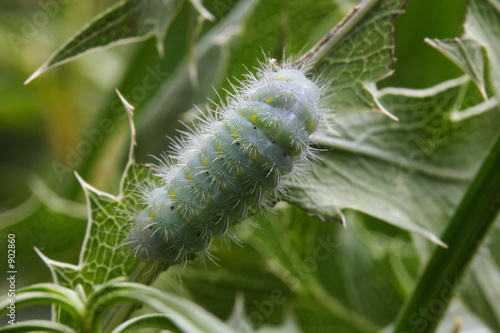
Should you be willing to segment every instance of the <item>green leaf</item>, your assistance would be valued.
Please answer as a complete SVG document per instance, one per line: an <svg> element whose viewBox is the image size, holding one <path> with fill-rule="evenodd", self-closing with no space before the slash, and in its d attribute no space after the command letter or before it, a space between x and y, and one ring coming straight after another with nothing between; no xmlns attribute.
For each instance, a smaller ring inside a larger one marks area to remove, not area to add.
<svg viewBox="0 0 500 333"><path fill-rule="evenodd" d="M449 244L449 250L435 249L412 294L406 301L396 321L396 331L417 332L434 332L452 297L442 298L443 293L456 289L476 254L478 254L473 267L482 267L481 275L471 274L473 283L480 286L479 293L494 287L495 291L487 291L492 295L499 295L499 290L490 283L498 280L498 263L491 266L492 260L478 251L488 234L493 231L495 222L498 218L498 204L500 200L500 174L497 169L500 164L500 136L496 122L492 138L482 146L487 149L488 153L467 190L461 200L443 234L442 239ZM491 72L486 75L492 82L494 96L498 99L500 92L498 84L498 71L500 64L500 53L497 48L500 37L500 9L490 2L479 0L469 1L467 20L465 26L465 35L474 39L486 48ZM498 328L498 322L490 319L499 311L489 297L475 297L472 304L483 309L480 314L492 328ZM440 311L429 320L421 309L429 309L436 300L440 300ZM495 104L494 112L498 115L498 106ZM494 106L493 98L488 101Z"/></svg>
<svg viewBox="0 0 500 333"><path fill-rule="evenodd" d="M259 223L258 228L250 228L244 225L237 227L237 235L244 240L242 247L236 246L229 249L224 244L213 254L220 259L217 266L211 263L207 268L195 263L188 265L182 273L182 287L174 282L174 272L159 280L156 287L178 292L182 289L184 297L191 297L221 318L227 318L232 311L235 296L238 304L243 294L245 303L245 318L255 327L280 329L289 315L293 315L302 332L375 332L392 321L406 293L399 288L402 273L408 263L400 255L409 256L411 247L405 234L394 227L387 237L373 226L387 229L382 222L348 211L348 216L353 225L348 229L339 228L337 224L327 223L312 217L295 207L281 203L276 208L276 213L267 214L253 218ZM413 267L406 274L412 276L417 272ZM399 261L398 271L394 272L394 261ZM375 250L370 244L380 244Z"/></svg>
<svg viewBox="0 0 500 333"><path fill-rule="evenodd" d="M377 111L391 116L372 94L371 84L391 74L391 68L393 61L393 43L392 28L393 20L400 14L407 1L403 0L380 1L376 0L365 0L353 10L321 40L314 47L298 60L298 63L303 63L307 66L312 66L316 74L329 82L325 92L324 103L332 111Z"/></svg>
<svg viewBox="0 0 500 333"><path fill-rule="evenodd" d="M218 319L199 306L175 295L159 292L154 288L135 283L119 282L117 283L109 283L98 290L89 297L87 305L90 312L94 314L94 329L96 329L101 317L106 309L120 302L129 301L138 302L148 306L170 318L171 320L181 331L193 333L197 332L204 333L214 332L215 333L232 332L232 330Z"/></svg>
<svg viewBox="0 0 500 333"><path fill-rule="evenodd" d="M222 318L226 318L236 293L244 291L246 312L252 324L280 324L291 307L299 328L309 332L376 332L393 322L404 299L412 293L415 277L424 270L429 243L423 251L418 237L413 245L404 229L422 234L437 242L485 156L499 126L496 101L483 102L467 79L462 77L425 90L386 89L378 92L373 83L390 73L392 64L392 21L400 12L406 1L373 1L367 0L351 13L320 45L300 61L312 66L312 72L330 82L326 107L334 111L370 110L394 112L401 120L398 124L373 113L341 113L334 117L335 128L342 136L335 137L327 132L316 137L318 145L329 150L320 153L321 159L292 191L290 201L323 218L333 218L345 213L350 228L342 229L336 224L323 222L287 205L279 205L277 216L257 217L262 227L246 238L253 248L227 250L224 243L215 256L222 258L220 269L212 264L207 271L195 263L189 265L183 273L183 285L167 280L172 289L193 298ZM136 166L130 158L118 195L98 191L82 180L89 204L89 225L80 261L76 266L46 259L59 283L70 286L82 284L90 298L89 308L96 311L129 300L149 303L162 312L168 308L154 290L101 288L100 284L122 275L134 279L147 270L127 255L126 243L128 224L137 204L132 184L153 180L149 168ZM167 110L175 117L193 103L192 94L198 103L209 86L211 74L217 82L226 68L241 66L240 58L231 58L226 45L209 32L206 47L197 49L199 74L205 75L197 92L187 69L187 61L169 83L168 98L161 99L162 91L148 109L142 131L147 135L152 126L173 128L162 111ZM496 290L488 292L488 284L495 284L499 261L495 261L497 251L491 250L491 257L476 266L488 275L472 274L475 288L465 292L477 314L494 329L498 328ZM283 26L281 19L288 11L281 10L260 26L265 10L256 11L254 23L243 36L249 38L240 43L249 49L239 52L253 55L248 45L267 45L262 30ZM109 330L123 321L134 307L122 305L95 319L96 326L101 320ZM164 314L141 317L123 326L136 327L149 324L170 325ZM181 311L174 310L176 320L201 330L195 314L189 318L187 302ZM491 56L495 47L485 39L463 47L484 48ZM466 239L462 234L473 229L465 222L455 236ZM421 290L422 298L436 296L433 284L428 290ZM317 248L326 242L336 244L329 253ZM153 145L165 132L158 132L144 143ZM272 5L296 6L299 0L287 2L272 1ZM463 110L458 107L466 104L466 98L473 98L474 106ZM115 321L108 321L110 315L125 309ZM271 1L260 7L272 11ZM292 16L293 29L300 25ZM281 46L288 43L281 39L275 43ZM315 21L308 28L323 24ZM153 278L149 275L143 280L147 283ZM303 7L312 7L310 3L302 2ZM463 318L472 318L467 311ZM285 26L279 33L286 35Z"/></svg>
<svg viewBox="0 0 500 333"><path fill-rule="evenodd" d="M77 331L65 325L50 321L42 320L30 320L17 323L14 326L0 327L0 332L10 333L21 332L45 332L68 333L77 333Z"/></svg>
<svg viewBox="0 0 500 333"><path fill-rule="evenodd" d="M478 88L485 100L487 99L484 77L484 63L482 51L483 51L482 46L476 41L472 39L462 38L456 38L454 39L446 39L442 40L436 39L426 39L426 42L442 53L451 60L465 72L469 75Z"/></svg>
<svg viewBox="0 0 500 333"><path fill-rule="evenodd" d="M92 291L95 285L101 284L112 279L125 276L130 277L137 268L138 263L132 255L126 245L127 230L131 227L128 223L128 218L138 206L135 184L146 181L147 177L152 178L149 168L136 166L133 157L134 136L133 136L130 151L130 158L128 162L122 179L118 196L102 192L94 188L79 178L87 198L88 212L88 225L81 251L79 262L76 266L52 260L43 255L42 257L51 270L55 282L69 288L74 288L78 285L82 285L86 294ZM150 283L151 275L155 272L151 272L135 278L142 279L146 283ZM132 126L132 135L136 134Z"/></svg>
<svg viewBox="0 0 500 333"><path fill-rule="evenodd" d="M259 251L269 264L269 269L286 282L296 293L296 311L303 314L298 316L303 318L315 312L333 327L342 327L342 332L375 332L390 319L397 309L399 298L387 277L391 267L382 260L375 264L369 249L354 234L341 229L336 224L324 223L316 219L309 218L307 214L295 208L290 207L286 209L281 209L279 215L271 216L261 222L262 229L256 232L256 236L249 240ZM371 302L384 299L384 307L376 307ZM314 326L309 326L306 331L315 331ZM356 219L355 215L350 215L351 219Z"/></svg>
<svg viewBox="0 0 500 333"><path fill-rule="evenodd" d="M131 226L129 222L138 206L137 185L147 182L156 182L149 167L140 167L135 164L134 152L135 140L135 128L130 118L130 123L132 130L132 142L129 150L129 159L122 178L119 192L116 196L97 190L79 178L87 199L88 209L88 227L82 248L80 259L78 265L70 265L52 260L44 256L44 259L51 269L53 273L54 280L61 285L74 288L78 285L82 285L86 293L90 292L95 285L101 284L117 277L126 276L135 281L142 281L147 284L155 274L155 270L139 265L125 244ZM217 49L220 45L214 42L214 38L229 40L238 31L240 24L244 23L244 18L256 3L256 1L247 2L241 7L237 7L234 14L229 16L225 22L217 29L202 43L200 49L203 50L214 43ZM131 106L127 106L130 111Z"/></svg>
<svg viewBox="0 0 500 333"><path fill-rule="evenodd" d="M379 95L380 101L401 120L397 123L372 113L348 113L336 115L334 129L341 134L337 139L326 135L316 138L320 145L331 150L319 154L321 162L310 169L311 176L294 185L290 201L319 216L332 218L340 211L347 208L354 209L376 217L406 230L419 233L441 245L439 236L487 152L485 148L493 139L500 124L494 104L482 103L482 111L472 115L468 110L458 112L455 107L460 104L467 82L462 78L425 90L383 89Z"/></svg>
<svg viewBox="0 0 500 333"><path fill-rule="evenodd" d="M141 328L161 328L167 330L171 330L177 328L173 323L171 319L167 316L162 314L150 314L146 315L142 315L126 321L121 324L112 331L112 333L120 333L130 331L134 331Z"/></svg>
<svg viewBox="0 0 500 333"><path fill-rule="evenodd" d="M169 27L183 3L183 0L122 0L97 16L80 31L59 47L40 68L35 71L25 82L25 84L52 68L77 58L89 52L115 45L145 40L154 35L157 39L157 45L161 55L163 52L163 40Z"/></svg>
<svg viewBox="0 0 500 333"><path fill-rule="evenodd" d="M138 206L137 184L141 184L154 181L150 168L137 166L134 158L135 130L132 123L132 143L130 147L129 158L117 196L97 190L78 177L87 199L88 209L88 227L83 244L79 261L77 265L72 265L50 259L43 255L41 256L51 269L55 283L74 289L78 285L82 285L86 294L91 293L95 286L115 278L124 276L134 281L139 281L149 284L156 275L157 271L146 264L139 264L126 244L128 236L128 231L131 226L130 222ZM214 45L218 49L222 46L212 40L223 38L228 42L235 34L244 20L242 20L256 2L252 1L239 8L231 17L201 44L203 50ZM127 314L129 310L122 309L121 313ZM66 322L64 314L60 321ZM214 69L214 66L206 66L206 68ZM128 106L129 111L133 108Z"/></svg>
<svg viewBox="0 0 500 333"><path fill-rule="evenodd" d="M16 308L44 304L51 304L59 306L70 314L73 323L76 323L78 326L85 327L83 318L84 314L84 306L78 295L70 289L52 284L39 284L18 290L15 299L15 304ZM4 296L0 300L1 309L0 313L4 313L10 310L6 307L10 304L11 297Z"/></svg>

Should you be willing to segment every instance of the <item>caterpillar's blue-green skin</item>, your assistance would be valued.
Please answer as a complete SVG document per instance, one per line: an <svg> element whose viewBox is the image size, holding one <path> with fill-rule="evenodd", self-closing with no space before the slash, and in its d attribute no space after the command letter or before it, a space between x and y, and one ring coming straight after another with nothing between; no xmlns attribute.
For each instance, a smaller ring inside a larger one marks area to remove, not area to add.
<svg viewBox="0 0 500 333"><path fill-rule="evenodd" d="M265 201L266 192L278 189L282 177L293 172L295 161L306 158L309 151L309 136L316 131L320 120L319 106L320 89L299 70L291 69L282 69L274 71L261 73L242 91L234 97L227 110L223 111L215 121L201 129L198 134L192 136L179 154L178 163L162 174L164 186L150 190L144 209L138 213L131 231L129 243L134 253L141 261L166 263L172 265L199 253L207 248L213 235L225 233L231 225L248 217L250 208L260 208Z"/></svg>

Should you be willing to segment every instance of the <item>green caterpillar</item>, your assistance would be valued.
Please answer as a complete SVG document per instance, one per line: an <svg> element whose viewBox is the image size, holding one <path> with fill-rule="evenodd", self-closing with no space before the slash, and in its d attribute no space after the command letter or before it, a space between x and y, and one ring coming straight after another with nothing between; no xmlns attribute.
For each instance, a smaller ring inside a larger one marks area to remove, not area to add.
<svg viewBox="0 0 500 333"><path fill-rule="evenodd" d="M175 148L176 155L164 161L158 174L163 186L148 190L145 196L145 208L138 213L131 231L128 243L136 257L141 261L166 263L172 265L193 257L208 248L213 235L226 233L231 226L246 218L269 202L270 195L284 193L283 180L298 173L297 165L311 156L310 135L316 131L321 120L319 105L321 90L315 83L307 78L301 69L285 69L273 65L262 71L248 81L244 88L231 97L227 107L217 109L217 116L212 119L206 119L203 125L185 137L183 142Z"/></svg>

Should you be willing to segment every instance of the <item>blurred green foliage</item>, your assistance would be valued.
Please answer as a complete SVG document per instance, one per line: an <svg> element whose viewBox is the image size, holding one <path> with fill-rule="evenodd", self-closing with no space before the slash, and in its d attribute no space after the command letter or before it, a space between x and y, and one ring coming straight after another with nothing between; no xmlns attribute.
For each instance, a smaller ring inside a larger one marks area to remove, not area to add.
<svg viewBox="0 0 500 333"><path fill-rule="evenodd" d="M216 22L199 23L196 11L186 2L176 17L164 41L165 56L160 58L155 40L120 46L91 54L51 70L27 85L22 84L50 55L55 49L93 17L116 1L41 0L37 1L2 1L0 8L0 214L29 201L35 187L39 198L55 196L84 204L83 192L72 171L77 171L88 183L101 190L115 194L127 156L128 128L124 111L113 89L118 88L136 108L138 139L137 158L139 162L152 162L151 154L157 154L168 147L168 139L151 139L175 134L177 119L189 121L193 104L203 107L207 97L218 100L212 86L224 97L224 89L231 89L226 77L240 77L266 56L278 58L299 54L308 49L358 2L350 0L286 1L263 1L248 21L245 30L230 43L207 51L204 68L198 68L199 86L191 85L193 100L164 100L180 108L178 112L161 121L148 119L147 114L161 114L161 79L175 75L186 54L193 57L193 41L209 36L211 29L235 7L237 0L205 1L206 8L216 17ZM243 235L250 233L248 240L252 247L225 249L225 244L218 244L221 268L209 263L208 270L195 262L182 273L183 285L177 282L174 271L161 276L156 285L162 289L178 292L204 306L221 318L229 316L238 290L246 290L246 313L261 313L271 290L280 290L293 307L305 328L320 332L336 327L339 331L354 332L369 331L370 323L382 328L395 317L405 297L410 294L421 264L430 254L430 245L374 217L349 211L350 227L347 231L312 218L296 208L284 207L277 216L259 219L262 229L254 232L238 231ZM466 8L466 1L446 0L413 0L407 6L406 13L395 20L395 74L378 83L378 87L425 88L462 75L455 65L424 42L424 38L451 38L461 35ZM47 218L65 222L65 228L52 230L42 223L32 226L21 241L29 243L30 252L21 256L26 274L19 285L50 280L47 268L30 248L36 246L52 259L76 263L86 221L84 206L74 205L65 210L53 206L45 207ZM314 252L310 235L331 235L342 248L320 268L316 276L321 283L312 287L303 280L294 284L289 281L302 278L285 254L295 257L299 264ZM287 306L276 306L277 311L262 320L266 323L277 324L284 318ZM369 322L350 327L346 322L338 321L332 313L340 318L366 318ZM479 311L491 327L495 327L494 310ZM22 219L35 205L26 205L10 221ZM486 304L469 290L465 295L472 304ZM272 235L285 235L289 243L274 244ZM484 288L478 276L472 276L476 289ZM145 88L145 77L153 78L154 88ZM40 192L40 179L49 187L50 191ZM356 310L346 314L341 304ZM366 285L366 276L373 276L372 285ZM467 92L474 96L478 93L473 87ZM52 238L43 237L48 233L54 233ZM5 231L13 226L0 226ZM62 239L57 244L49 239ZM324 302L318 307L318 298Z"/></svg>

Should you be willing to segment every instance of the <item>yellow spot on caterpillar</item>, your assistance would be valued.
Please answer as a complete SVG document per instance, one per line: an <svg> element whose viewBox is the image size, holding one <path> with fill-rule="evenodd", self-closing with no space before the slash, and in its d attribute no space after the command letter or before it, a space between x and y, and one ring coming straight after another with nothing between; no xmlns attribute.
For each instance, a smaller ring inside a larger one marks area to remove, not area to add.
<svg viewBox="0 0 500 333"><path fill-rule="evenodd" d="M174 200L176 196L175 192L171 192L169 195L170 199Z"/></svg>
<svg viewBox="0 0 500 333"><path fill-rule="evenodd" d="M216 149L219 153L221 150L221 146L216 146Z"/></svg>
<svg viewBox="0 0 500 333"><path fill-rule="evenodd" d="M298 104L294 104L293 106L296 110L299 106Z"/></svg>
<svg viewBox="0 0 500 333"><path fill-rule="evenodd" d="M237 171L236 174L238 177L241 177L243 173L241 171Z"/></svg>
<svg viewBox="0 0 500 333"><path fill-rule="evenodd" d="M314 127L314 123L310 122L312 123L309 123L308 127L312 129Z"/></svg>
<svg viewBox="0 0 500 333"><path fill-rule="evenodd" d="M208 207L212 205L212 201L205 201L204 204L207 208Z"/></svg>
<svg viewBox="0 0 500 333"><path fill-rule="evenodd" d="M236 138L237 132L233 131L235 132L231 132L231 134L234 138L235 136Z"/></svg>
<svg viewBox="0 0 500 333"><path fill-rule="evenodd" d="M259 159L259 155L253 155L251 158L256 161L257 160Z"/></svg>
<svg viewBox="0 0 500 333"><path fill-rule="evenodd" d="M268 104L269 103L274 101L274 98L270 97L265 100Z"/></svg>
<svg viewBox="0 0 500 333"><path fill-rule="evenodd" d="M276 131L275 137L278 137L282 134L279 130L277 133Z"/></svg>
<svg viewBox="0 0 500 333"><path fill-rule="evenodd" d="M282 80L285 78L283 77L285 76L281 75L277 77L278 80Z"/></svg>
<svg viewBox="0 0 500 333"><path fill-rule="evenodd" d="M154 212L150 212L149 215L150 218L155 218L155 213Z"/></svg>
<svg viewBox="0 0 500 333"><path fill-rule="evenodd" d="M202 166L207 166L208 164L206 160L203 160L202 162Z"/></svg>
<svg viewBox="0 0 500 333"><path fill-rule="evenodd" d="M251 118L252 121L254 121L258 118L258 114L254 114Z"/></svg>
<svg viewBox="0 0 500 333"><path fill-rule="evenodd" d="M190 174L188 174L187 177L188 180L192 180L192 175Z"/></svg>

